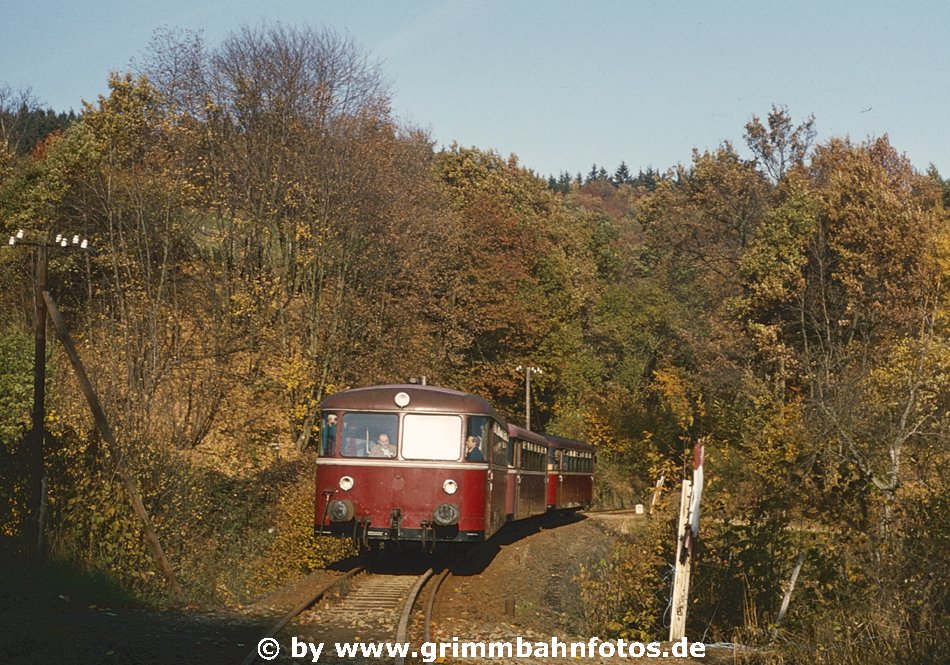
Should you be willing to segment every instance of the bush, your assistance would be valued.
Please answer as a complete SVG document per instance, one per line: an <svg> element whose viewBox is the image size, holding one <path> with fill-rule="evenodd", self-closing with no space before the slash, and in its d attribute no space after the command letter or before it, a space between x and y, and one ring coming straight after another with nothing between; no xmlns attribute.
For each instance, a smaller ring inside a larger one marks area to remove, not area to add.
<svg viewBox="0 0 950 665"><path fill-rule="evenodd" d="M31 337L12 329L0 330L0 538L15 538L20 534L24 519L28 512L27 499L28 494L29 452L24 440L30 428L30 414L33 390L33 346Z"/></svg>
<svg viewBox="0 0 950 665"><path fill-rule="evenodd" d="M577 579L580 588L587 634L609 637L619 637L648 642L658 639L662 634L663 611L667 604L669 584L667 572L669 567L667 552L671 539L668 534L669 524L659 519L646 521L635 537L618 536L615 544L607 556L594 567L581 566Z"/></svg>
<svg viewBox="0 0 950 665"><path fill-rule="evenodd" d="M348 554L348 544L334 541L317 541L313 536L313 459L283 461L236 478L198 466L176 453L155 451L143 446L134 462L144 501L165 552L189 601L216 604L242 602ZM125 487L116 478L109 458L99 455L97 446L65 431L51 463L50 528L51 555L87 570L107 575L140 596L157 600L167 595L167 586L146 546L140 521L132 512Z"/></svg>

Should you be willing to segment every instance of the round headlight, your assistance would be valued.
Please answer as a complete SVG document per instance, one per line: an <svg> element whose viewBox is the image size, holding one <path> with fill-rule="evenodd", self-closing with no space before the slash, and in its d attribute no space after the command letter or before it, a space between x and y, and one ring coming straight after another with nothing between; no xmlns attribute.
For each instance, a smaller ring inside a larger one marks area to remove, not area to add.
<svg viewBox="0 0 950 665"><path fill-rule="evenodd" d="M460 512L459 507L455 504L440 504L433 512L433 521L439 526L449 526L457 524L460 518Z"/></svg>
<svg viewBox="0 0 950 665"><path fill-rule="evenodd" d="M349 476L344 476L340 478L338 484L340 489L344 491L348 491L355 485L353 478Z"/></svg>
<svg viewBox="0 0 950 665"><path fill-rule="evenodd" d="M334 500L329 503L327 513L332 522L345 522L353 519L355 511L355 507L352 501L346 500Z"/></svg>
<svg viewBox="0 0 950 665"><path fill-rule="evenodd" d="M443 484L443 489L446 494L452 495L457 492L458 486L457 482L451 479L446 479Z"/></svg>

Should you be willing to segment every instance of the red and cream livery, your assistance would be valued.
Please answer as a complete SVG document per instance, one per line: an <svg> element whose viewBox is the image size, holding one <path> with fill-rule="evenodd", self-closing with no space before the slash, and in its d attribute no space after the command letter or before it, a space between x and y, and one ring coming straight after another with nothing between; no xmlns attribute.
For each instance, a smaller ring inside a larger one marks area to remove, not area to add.
<svg viewBox="0 0 950 665"><path fill-rule="evenodd" d="M385 541L416 541L428 546L437 542L467 542L487 539L509 519L519 519L554 509L591 504L593 452L586 444L544 436L508 424L485 399L450 389L416 385L388 385L354 389L328 396L322 403L321 451L317 461L315 533L353 539L363 548ZM591 462L579 465L567 474L587 477L586 484L579 479L557 481L553 503L550 458L553 445L560 461L582 454Z"/></svg>

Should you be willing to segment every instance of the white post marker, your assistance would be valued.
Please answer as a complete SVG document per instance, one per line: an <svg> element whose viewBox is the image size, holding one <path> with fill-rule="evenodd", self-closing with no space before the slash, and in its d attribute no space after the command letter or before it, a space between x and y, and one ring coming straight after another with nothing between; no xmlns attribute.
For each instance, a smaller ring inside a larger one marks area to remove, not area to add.
<svg viewBox="0 0 950 665"><path fill-rule="evenodd" d="M677 549L675 565L670 632L670 641L676 641L685 637L686 620L688 607L688 593L692 559L695 554L699 536L700 503L703 485L704 446L701 439L694 447L693 481L684 479L681 494L680 512L677 529Z"/></svg>
<svg viewBox="0 0 950 665"><path fill-rule="evenodd" d="M649 510L649 514L652 515L654 511L657 502L664 485L665 479L665 474L661 474L659 478L657 479L651 501Z"/></svg>
<svg viewBox="0 0 950 665"><path fill-rule="evenodd" d="M704 446L701 438L694 447L694 462L692 488L689 509L690 536L688 541L689 555L694 556L699 537L700 504L704 481L704 472L703 468L704 456Z"/></svg>
<svg viewBox="0 0 950 665"><path fill-rule="evenodd" d="M676 641L684 637L687 611L689 578L690 574L690 559L688 555L688 550L684 552L688 519L688 512L692 485L690 480L683 480L681 494L680 510L677 529L677 544L672 601L672 607L669 640Z"/></svg>

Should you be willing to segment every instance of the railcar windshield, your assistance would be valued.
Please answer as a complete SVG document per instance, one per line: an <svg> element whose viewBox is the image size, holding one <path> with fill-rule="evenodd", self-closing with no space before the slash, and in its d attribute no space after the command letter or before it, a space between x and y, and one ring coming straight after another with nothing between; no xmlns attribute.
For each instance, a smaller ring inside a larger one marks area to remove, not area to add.
<svg viewBox="0 0 950 665"><path fill-rule="evenodd" d="M398 448L398 414L349 412L342 416L342 435L340 439L340 450L343 457L368 457L391 458L396 457Z"/></svg>
<svg viewBox="0 0 950 665"><path fill-rule="evenodd" d="M415 414L408 414L404 417L403 428L402 453L404 458L416 460L438 460L442 461L457 460L460 455L463 419L459 415Z"/></svg>

